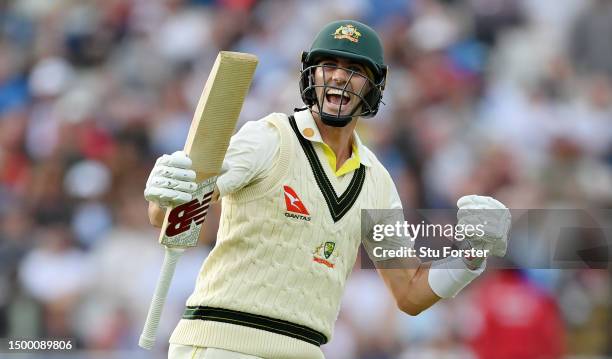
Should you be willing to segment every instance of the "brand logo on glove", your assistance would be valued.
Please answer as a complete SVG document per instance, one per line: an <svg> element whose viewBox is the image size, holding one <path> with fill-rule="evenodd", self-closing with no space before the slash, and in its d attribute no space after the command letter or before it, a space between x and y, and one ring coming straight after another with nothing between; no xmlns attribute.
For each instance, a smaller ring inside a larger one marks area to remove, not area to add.
<svg viewBox="0 0 612 359"><path fill-rule="evenodd" d="M173 208L168 217L168 225L165 232L166 236L171 237L185 232L190 229L192 223L198 225L203 223L205 219L213 193L213 190L204 196L201 202L196 199Z"/></svg>

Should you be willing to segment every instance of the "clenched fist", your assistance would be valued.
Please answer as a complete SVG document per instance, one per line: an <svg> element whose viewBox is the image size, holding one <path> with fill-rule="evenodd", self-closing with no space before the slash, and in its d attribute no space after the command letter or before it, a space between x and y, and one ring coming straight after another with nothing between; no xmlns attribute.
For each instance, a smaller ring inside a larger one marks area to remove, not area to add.
<svg viewBox="0 0 612 359"><path fill-rule="evenodd" d="M149 176L144 193L145 199L158 205L163 208L172 207L188 202L192 200L192 193L197 189L196 178L196 173L191 169L192 163L191 159L182 151L177 151L170 155L165 154L158 158Z"/></svg>
<svg viewBox="0 0 612 359"><path fill-rule="evenodd" d="M481 229L474 235L466 239L471 248L488 250L490 255L501 257L505 255L507 248L509 231L511 224L511 213L505 205L493 198L484 196L472 195L460 197L457 203L459 209L457 214L458 224L465 226L470 225ZM474 258L469 265L479 267L484 258Z"/></svg>

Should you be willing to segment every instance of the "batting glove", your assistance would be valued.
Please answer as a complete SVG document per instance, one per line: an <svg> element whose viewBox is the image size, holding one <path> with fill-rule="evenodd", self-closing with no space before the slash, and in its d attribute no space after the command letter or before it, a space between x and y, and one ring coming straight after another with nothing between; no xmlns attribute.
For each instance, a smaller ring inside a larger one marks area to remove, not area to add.
<svg viewBox="0 0 612 359"><path fill-rule="evenodd" d="M196 173L191 169L192 163L191 159L182 151L177 151L170 155L165 154L158 158L149 176L144 193L145 199L158 205L163 208L172 207L191 201L193 197L192 194L197 188L196 180Z"/></svg>
<svg viewBox="0 0 612 359"><path fill-rule="evenodd" d="M508 241L508 236L511 224L511 213L505 205L493 198L484 196L472 195L460 197L457 203L459 209L457 214L458 224L465 226L470 225L477 229L474 235L467 238L467 243L471 248L487 250L490 255L499 257L503 257L506 253ZM469 268L480 267L485 258L476 257L472 258L463 258Z"/></svg>

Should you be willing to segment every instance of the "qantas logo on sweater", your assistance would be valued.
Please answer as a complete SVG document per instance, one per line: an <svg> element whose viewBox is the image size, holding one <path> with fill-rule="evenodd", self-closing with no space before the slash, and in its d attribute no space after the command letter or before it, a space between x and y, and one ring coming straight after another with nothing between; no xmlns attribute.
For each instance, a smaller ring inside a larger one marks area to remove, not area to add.
<svg viewBox="0 0 612 359"><path fill-rule="evenodd" d="M290 187L285 185L284 187L283 185L285 203L287 212L285 212L285 216L287 217L310 221L310 217L309 213L304 204L299 197L295 191Z"/></svg>

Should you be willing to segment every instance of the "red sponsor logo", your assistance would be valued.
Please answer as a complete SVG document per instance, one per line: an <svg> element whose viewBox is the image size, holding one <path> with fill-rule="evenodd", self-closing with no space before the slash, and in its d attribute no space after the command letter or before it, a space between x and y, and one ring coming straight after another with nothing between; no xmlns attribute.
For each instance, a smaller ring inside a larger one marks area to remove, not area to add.
<svg viewBox="0 0 612 359"><path fill-rule="evenodd" d="M335 265L332 263L324 259L317 257L313 257L313 261L314 261L318 263L324 264L326 266L330 268L334 268Z"/></svg>
<svg viewBox="0 0 612 359"><path fill-rule="evenodd" d="M168 218L168 224L165 232L166 236L171 237L189 231L193 222L197 225L202 224L204 221L209 207L213 192L212 191L204 196L201 202L197 199L191 201L183 204L172 209Z"/></svg>
<svg viewBox="0 0 612 359"><path fill-rule="evenodd" d="M309 213L305 206L299 197L294 190L290 186L283 186L284 191L284 195L286 206L287 211L296 213L308 216Z"/></svg>

